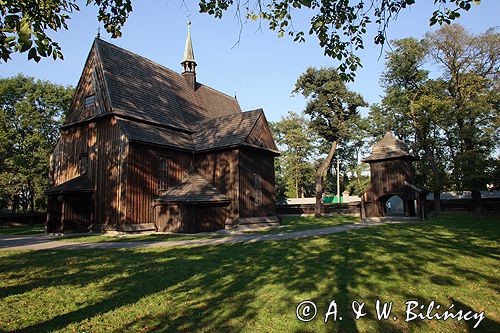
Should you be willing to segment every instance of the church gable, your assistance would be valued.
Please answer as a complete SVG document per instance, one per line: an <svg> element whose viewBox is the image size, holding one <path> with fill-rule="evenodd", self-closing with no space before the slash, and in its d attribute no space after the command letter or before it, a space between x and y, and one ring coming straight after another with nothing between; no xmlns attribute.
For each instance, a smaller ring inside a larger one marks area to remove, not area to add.
<svg viewBox="0 0 500 333"><path fill-rule="evenodd" d="M68 115L66 116L65 125L81 121L103 114L109 110L109 105L108 96L104 82L104 77L98 51L96 45L96 41L94 44L88 56L86 63L79 81L76 90Z"/></svg>
<svg viewBox="0 0 500 333"><path fill-rule="evenodd" d="M278 149L275 143L268 123L265 117L263 112L261 112L260 116L246 139L245 142L253 146L256 146L268 149L273 151L278 152Z"/></svg>

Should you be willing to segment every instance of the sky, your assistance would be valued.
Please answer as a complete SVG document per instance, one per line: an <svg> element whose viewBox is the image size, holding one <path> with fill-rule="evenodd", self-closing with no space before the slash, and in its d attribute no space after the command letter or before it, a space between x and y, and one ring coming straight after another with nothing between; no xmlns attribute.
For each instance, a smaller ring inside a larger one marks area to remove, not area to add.
<svg viewBox="0 0 500 333"><path fill-rule="evenodd" d="M237 98L243 110L263 108L268 120L277 121L289 111L302 112L307 102L301 95L292 96L292 91L298 77L309 67L336 67L338 62L324 55L315 36L306 36L306 43L297 43L286 37L280 39L275 32L268 30L264 22L261 30L255 21L244 25L239 39L240 25L232 11L226 12L221 20L198 12L198 0L177 1L173 0L158 0L140 1L134 0L133 11L127 21L121 38L113 39L101 28L101 38L152 60L164 66L179 72L187 31L187 16L192 20L191 32L197 67L197 81ZM0 77L8 77L20 73L64 85L76 85L99 25L96 7L84 7L82 0L81 11L73 14L69 24L69 29L50 34L62 47L64 60L43 59L38 63L27 61L27 54L14 54L8 63L0 62ZM357 73L355 81L349 84L350 89L361 94L370 105L379 102L383 93L379 81L380 75L384 69L384 58L380 46L374 45L373 38L377 26L372 24L365 39L365 50L360 54L363 66ZM429 19L435 9L431 0L421 1L399 14L397 21L392 21L387 31L389 39L412 37L421 38L429 31L434 31L438 27L429 27ZM491 27L499 25L500 0L483 0L480 5L473 5L470 11L455 21L476 35ZM297 12L293 22L297 29L308 31L308 18L305 12ZM391 49L386 45L383 52Z"/></svg>

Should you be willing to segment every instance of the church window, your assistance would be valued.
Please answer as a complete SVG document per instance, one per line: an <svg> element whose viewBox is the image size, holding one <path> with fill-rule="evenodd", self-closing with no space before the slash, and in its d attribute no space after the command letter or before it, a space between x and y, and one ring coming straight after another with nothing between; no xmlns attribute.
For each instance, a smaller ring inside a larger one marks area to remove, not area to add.
<svg viewBox="0 0 500 333"><path fill-rule="evenodd" d="M254 174L254 190L255 204L257 205L261 205L262 203L262 179L260 175L256 174Z"/></svg>
<svg viewBox="0 0 500 333"><path fill-rule="evenodd" d="M85 98L84 104L85 108L91 108L95 106L95 104L96 100L95 95L91 95L86 97Z"/></svg>
<svg viewBox="0 0 500 333"><path fill-rule="evenodd" d="M160 156L159 159L158 181L158 190L160 191L165 190L168 188L169 164L169 159L163 156Z"/></svg>

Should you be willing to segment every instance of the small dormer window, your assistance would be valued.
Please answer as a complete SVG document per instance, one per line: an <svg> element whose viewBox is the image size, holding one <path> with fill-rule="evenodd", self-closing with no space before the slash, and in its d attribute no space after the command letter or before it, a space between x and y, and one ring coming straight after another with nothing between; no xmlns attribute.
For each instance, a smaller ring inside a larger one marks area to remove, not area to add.
<svg viewBox="0 0 500 333"><path fill-rule="evenodd" d="M84 104L85 108L93 108L95 106L95 102L96 100L95 95L88 95L90 96L86 96L85 99Z"/></svg>

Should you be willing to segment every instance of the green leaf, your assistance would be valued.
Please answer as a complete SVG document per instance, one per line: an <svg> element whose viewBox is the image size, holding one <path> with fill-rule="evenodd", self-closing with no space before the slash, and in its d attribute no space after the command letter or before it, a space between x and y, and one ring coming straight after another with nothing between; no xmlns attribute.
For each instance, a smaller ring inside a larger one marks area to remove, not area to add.
<svg viewBox="0 0 500 333"><path fill-rule="evenodd" d="M20 52L23 53L30 49L32 45L32 41L30 40L29 40L26 42L21 44Z"/></svg>
<svg viewBox="0 0 500 333"><path fill-rule="evenodd" d="M28 18L27 17L23 17L20 23L20 27L18 35L19 35L19 43L22 44L28 42L31 36L31 24Z"/></svg>
<svg viewBox="0 0 500 333"><path fill-rule="evenodd" d="M35 59L33 58L37 55L36 52L36 48L32 47L34 48L31 48L28 54L28 60Z"/></svg>

